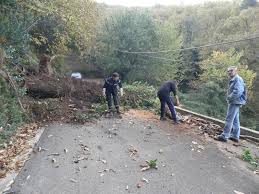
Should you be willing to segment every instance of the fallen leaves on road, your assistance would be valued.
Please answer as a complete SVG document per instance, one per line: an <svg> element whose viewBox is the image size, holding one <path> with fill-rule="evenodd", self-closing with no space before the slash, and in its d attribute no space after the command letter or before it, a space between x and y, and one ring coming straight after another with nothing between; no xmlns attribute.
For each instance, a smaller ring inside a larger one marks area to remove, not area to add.
<svg viewBox="0 0 259 194"><path fill-rule="evenodd" d="M88 146L81 143L82 144L79 144L82 150L85 151L89 151L90 150Z"/></svg>
<svg viewBox="0 0 259 194"><path fill-rule="evenodd" d="M197 145L198 143L194 141L192 141L192 144Z"/></svg>
<svg viewBox="0 0 259 194"><path fill-rule="evenodd" d="M193 116L189 115L185 116L180 115L182 121L193 126L198 126L200 131L201 129L204 132L210 134L208 135L212 137L214 136L221 133L223 128L218 125L214 124L214 123L207 120L203 119Z"/></svg>
<svg viewBox="0 0 259 194"><path fill-rule="evenodd" d="M146 171L153 168L156 169L158 169L157 164L157 159L155 160L145 161L145 164L142 164L140 165L142 173L144 171Z"/></svg>
<svg viewBox="0 0 259 194"><path fill-rule="evenodd" d="M142 180L143 182L148 183L149 183L149 180L143 177Z"/></svg>
<svg viewBox="0 0 259 194"><path fill-rule="evenodd" d="M56 163L58 161L54 158L53 157L51 161L54 163Z"/></svg>
<svg viewBox="0 0 259 194"><path fill-rule="evenodd" d="M138 150L133 146L132 146L127 150L129 150L130 156L130 157L134 157L132 156L137 157L138 157Z"/></svg>
<svg viewBox="0 0 259 194"><path fill-rule="evenodd" d="M139 182L137 185L137 188L141 188L142 186L141 182L140 184Z"/></svg>
<svg viewBox="0 0 259 194"><path fill-rule="evenodd" d="M4 148L0 150L0 178L4 178L8 172L15 170L16 171L20 170L23 166L28 157L26 154L27 150L31 147L30 144L30 140L34 137L35 137L38 126L36 123L32 123L34 124L28 124L20 128L18 128L16 133L8 144L3 145ZM20 157L18 161L17 161L16 157L19 155L23 155L23 157Z"/></svg>
<svg viewBox="0 0 259 194"><path fill-rule="evenodd" d="M148 166L144 167L140 170L143 172L144 171L148 171L146 170L152 169Z"/></svg>
<svg viewBox="0 0 259 194"><path fill-rule="evenodd" d="M192 142L191 146L190 144L191 150L191 151L195 151L195 148L197 152L199 153L202 151L200 150L205 150L205 147L203 145L199 145L197 142L193 141Z"/></svg>
<svg viewBox="0 0 259 194"><path fill-rule="evenodd" d="M71 177L70 182L77 183L78 181L74 179L73 180Z"/></svg>
<svg viewBox="0 0 259 194"><path fill-rule="evenodd" d="M107 161L105 160L100 160L103 164L107 164Z"/></svg>
<svg viewBox="0 0 259 194"><path fill-rule="evenodd" d="M47 156L59 156L61 154L57 153L52 153Z"/></svg>
<svg viewBox="0 0 259 194"><path fill-rule="evenodd" d="M234 190L234 193L239 194L245 194L242 192Z"/></svg>
<svg viewBox="0 0 259 194"><path fill-rule="evenodd" d="M33 151L35 153L44 151L48 151L48 149L44 148L43 148L39 146L40 147L36 147Z"/></svg>
<svg viewBox="0 0 259 194"><path fill-rule="evenodd" d="M100 175L101 177L104 176L104 173L112 172L115 173L117 172L113 169L107 169L109 168L102 170L103 171L98 171L98 173L102 173Z"/></svg>
<svg viewBox="0 0 259 194"><path fill-rule="evenodd" d="M108 129L105 133L106 133L110 136L114 135L114 136L118 135L115 131L118 129L114 128L110 128L112 129Z"/></svg>
<svg viewBox="0 0 259 194"><path fill-rule="evenodd" d="M78 163L83 160L88 160L88 158L84 156L77 156L74 160L73 162L76 163Z"/></svg>

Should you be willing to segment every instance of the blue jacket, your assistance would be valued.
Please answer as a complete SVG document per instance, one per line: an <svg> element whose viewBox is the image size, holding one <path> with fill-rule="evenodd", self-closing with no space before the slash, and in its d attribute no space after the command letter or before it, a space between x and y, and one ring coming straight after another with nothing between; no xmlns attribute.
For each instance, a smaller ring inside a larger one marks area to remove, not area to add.
<svg viewBox="0 0 259 194"><path fill-rule="evenodd" d="M228 90L227 100L229 104L243 105L246 104L247 99L247 95L246 86L242 78L238 75L237 75L229 81L229 85Z"/></svg>

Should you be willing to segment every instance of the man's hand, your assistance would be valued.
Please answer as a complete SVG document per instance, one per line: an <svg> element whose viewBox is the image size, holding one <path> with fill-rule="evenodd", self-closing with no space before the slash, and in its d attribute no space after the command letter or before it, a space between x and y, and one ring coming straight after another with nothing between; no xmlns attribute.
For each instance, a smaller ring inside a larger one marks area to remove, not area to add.
<svg viewBox="0 0 259 194"><path fill-rule="evenodd" d="M175 106L180 106L180 104L178 96L175 96L176 102L175 101Z"/></svg>
<svg viewBox="0 0 259 194"><path fill-rule="evenodd" d="M123 88L121 88L120 91L120 96L122 97L124 94Z"/></svg>
<svg viewBox="0 0 259 194"><path fill-rule="evenodd" d="M102 92L104 97L106 97L106 88L103 88L103 92Z"/></svg>

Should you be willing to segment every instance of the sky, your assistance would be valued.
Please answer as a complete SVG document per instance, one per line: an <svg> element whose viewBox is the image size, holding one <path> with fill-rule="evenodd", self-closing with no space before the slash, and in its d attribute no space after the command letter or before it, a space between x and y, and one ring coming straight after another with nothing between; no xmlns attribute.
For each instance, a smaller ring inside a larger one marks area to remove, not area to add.
<svg viewBox="0 0 259 194"><path fill-rule="evenodd" d="M210 1L221 1L219 0L95 0L99 3L105 3L109 5L120 5L129 7L136 6L148 7L153 6L158 4L163 5L190 5L199 4Z"/></svg>

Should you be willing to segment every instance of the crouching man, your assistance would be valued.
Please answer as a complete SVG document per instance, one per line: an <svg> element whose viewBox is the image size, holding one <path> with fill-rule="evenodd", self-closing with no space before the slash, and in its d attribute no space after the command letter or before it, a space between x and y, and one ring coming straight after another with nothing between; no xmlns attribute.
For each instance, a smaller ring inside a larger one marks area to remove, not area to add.
<svg viewBox="0 0 259 194"><path fill-rule="evenodd" d="M170 94L172 91L176 99L176 103L175 105L179 105L179 100L177 94L177 89L176 82L174 81L167 81L160 87L158 93L157 93L159 100L160 98L161 108L161 115L160 120L166 120L165 114L166 108L166 103L167 105L168 106L172 116L172 118L175 124L179 124L179 120L178 120L174 106L174 104L172 97L171 98Z"/></svg>
<svg viewBox="0 0 259 194"><path fill-rule="evenodd" d="M114 73L113 72L112 77L105 79L105 82L103 88L103 94L106 98L106 100L108 104L108 113L111 113L112 107L112 99L114 103L114 105L118 114L120 114L119 99L119 98L118 94L120 90L120 95L123 96L123 90L121 81L118 73Z"/></svg>
<svg viewBox="0 0 259 194"><path fill-rule="evenodd" d="M239 142L240 132L240 127L239 114L240 108L241 106L246 104L247 98L246 86L243 80L237 73L237 68L235 67L231 67L229 68L228 69L228 74L230 79L228 87L227 100L228 104L228 108L225 126L222 134L216 137L216 141L217 140L225 142L229 139L235 142Z"/></svg>

